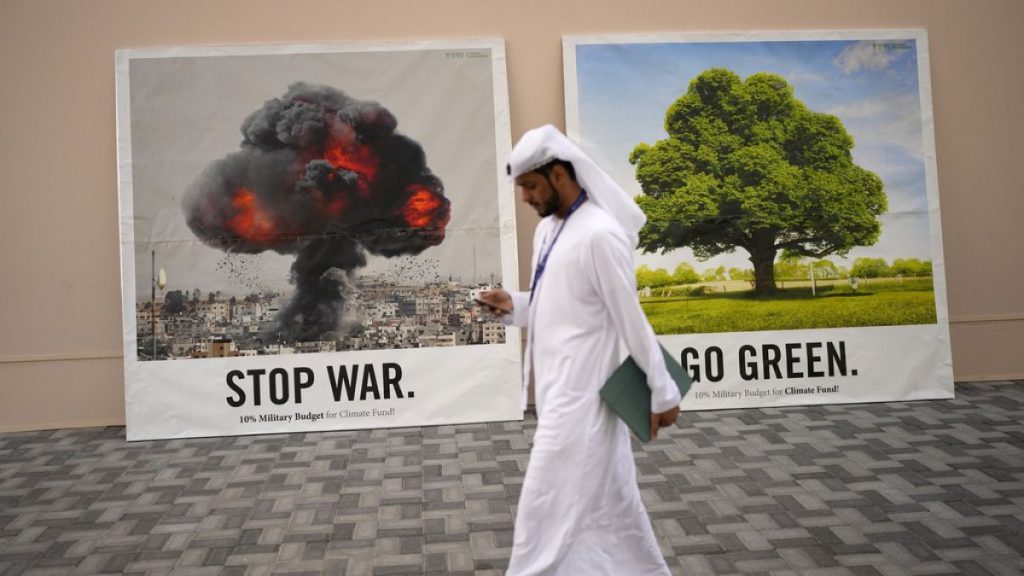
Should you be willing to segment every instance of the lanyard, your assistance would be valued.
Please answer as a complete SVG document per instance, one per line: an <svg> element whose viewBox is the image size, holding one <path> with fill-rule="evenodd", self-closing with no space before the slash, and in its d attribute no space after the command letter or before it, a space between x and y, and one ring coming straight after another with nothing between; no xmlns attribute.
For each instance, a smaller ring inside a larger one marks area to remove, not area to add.
<svg viewBox="0 0 1024 576"><path fill-rule="evenodd" d="M538 262L531 286L530 297L529 301L532 305L534 294L540 279L546 267L548 258L569 217L580 207L587 197L585 190L581 190L580 194L567 211L566 215L547 248Z"/></svg>

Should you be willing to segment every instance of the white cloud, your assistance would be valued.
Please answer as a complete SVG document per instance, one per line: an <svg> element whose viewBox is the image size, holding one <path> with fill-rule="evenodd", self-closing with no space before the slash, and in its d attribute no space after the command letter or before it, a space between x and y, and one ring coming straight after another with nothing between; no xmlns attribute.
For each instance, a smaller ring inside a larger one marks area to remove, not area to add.
<svg viewBox="0 0 1024 576"><path fill-rule="evenodd" d="M803 70L794 69L785 74L786 80L793 86L800 84L823 83L827 81L826 77L823 75Z"/></svg>
<svg viewBox="0 0 1024 576"><path fill-rule="evenodd" d="M900 94L890 93L871 99L840 105L827 111L840 118L850 133L854 135L857 146L888 143L898 145L917 158L923 157L920 104L917 94Z"/></svg>
<svg viewBox="0 0 1024 576"><path fill-rule="evenodd" d="M892 60L889 50L878 49L876 43L871 41L863 41L846 48L843 52L836 57L833 63L840 68L848 75L862 69L873 70L882 70L888 67Z"/></svg>

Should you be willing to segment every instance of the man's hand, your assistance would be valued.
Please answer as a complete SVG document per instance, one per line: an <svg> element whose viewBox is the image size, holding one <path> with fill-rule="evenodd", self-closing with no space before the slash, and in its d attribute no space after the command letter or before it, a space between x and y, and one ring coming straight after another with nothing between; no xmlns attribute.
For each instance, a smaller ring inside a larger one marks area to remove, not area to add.
<svg viewBox="0 0 1024 576"><path fill-rule="evenodd" d="M680 410L678 406L676 406L669 410L661 413L651 413L651 439L653 440L657 438L657 433L659 428L673 425L678 417Z"/></svg>
<svg viewBox="0 0 1024 576"><path fill-rule="evenodd" d="M490 311L494 316L499 317L512 313L513 305L512 299L508 292L503 289L493 289L487 291L481 292L478 297L478 301Z"/></svg>

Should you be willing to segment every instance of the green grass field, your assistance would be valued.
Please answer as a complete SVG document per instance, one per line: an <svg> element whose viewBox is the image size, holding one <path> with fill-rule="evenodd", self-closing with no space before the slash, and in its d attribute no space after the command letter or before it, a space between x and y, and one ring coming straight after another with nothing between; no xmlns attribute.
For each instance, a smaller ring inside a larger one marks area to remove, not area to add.
<svg viewBox="0 0 1024 576"><path fill-rule="evenodd" d="M849 327L931 324L937 322L932 278L919 279L874 279L860 282L858 291L853 292L845 281L828 284L818 283L816 296L812 296L809 284L788 282L772 297L755 298L750 290L721 292L721 283L711 283L705 287L706 295L689 295L694 287L682 287L655 291L655 296L641 299L641 304L656 334L677 334Z"/></svg>

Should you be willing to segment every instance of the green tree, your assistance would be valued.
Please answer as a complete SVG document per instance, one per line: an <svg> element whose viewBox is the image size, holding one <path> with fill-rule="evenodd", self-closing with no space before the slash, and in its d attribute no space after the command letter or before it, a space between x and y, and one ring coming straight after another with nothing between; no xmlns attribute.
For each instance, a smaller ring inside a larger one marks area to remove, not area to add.
<svg viewBox="0 0 1024 576"><path fill-rule="evenodd" d="M754 273L752 269L729 268L728 273L729 279L735 281L741 280L746 281L754 281Z"/></svg>
<svg viewBox="0 0 1024 576"><path fill-rule="evenodd" d="M797 255L787 253L774 264L774 277L786 280L798 279L809 279L809 274L808 266L803 258Z"/></svg>
<svg viewBox="0 0 1024 576"><path fill-rule="evenodd" d="M931 261L922 261L919 259L911 258L909 259L895 259L892 264L891 269L892 274L910 276L932 276Z"/></svg>
<svg viewBox="0 0 1024 576"><path fill-rule="evenodd" d="M636 270L637 284L639 288L649 287L654 288L668 285L673 283L673 279L664 268L659 268L655 270L651 270L647 265L642 265Z"/></svg>
<svg viewBox="0 0 1024 576"><path fill-rule="evenodd" d="M873 258L861 257L855 259L850 272L851 275L863 278L875 278L890 276L890 268L884 259L880 258Z"/></svg>
<svg viewBox="0 0 1024 576"><path fill-rule="evenodd" d="M832 279L840 277L840 270L835 263L827 259L823 259L813 262L814 277L821 279Z"/></svg>
<svg viewBox="0 0 1024 576"><path fill-rule="evenodd" d="M726 270L724 266L720 266L717 268L710 268L706 269L701 278L704 282L725 281Z"/></svg>
<svg viewBox="0 0 1024 576"><path fill-rule="evenodd" d="M674 270L672 276L674 283L679 284L692 284L700 282L701 278L690 264L683 262L678 264Z"/></svg>
<svg viewBox="0 0 1024 576"><path fill-rule="evenodd" d="M673 284L673 277L663 268L658 268L652 272L652 287L661 287Z"/></svg>
<svg viewBox="0 0 1024 576"><path fill-rule="evenodd" d="M812 111L793 96L793 89L780 75L757 73L743 81L730 70L714 68L701 73L690 83L688 91L668 108L664 123L669 137L652 145L640 143L630 156L643 192L637 201L649 218L640 235L640 245L646 252L667 251L688 245L698 258L705 259L741 248L749 253L756 279L755 293L762 295L776 291L773 264L780 250L818 259L831 254L844 255L854 246L875 244L881 231L877 217L888 208L882 182L875 174L853 164L851 152L854 142L837 117Z"/></svg>
<svg viewBox="0 0 1024 576"><path fill-rule="evenodd" d="M652 287L653 278L651 269L646 265L641 265L635 270L637 287L641 288Z"/></svg>

